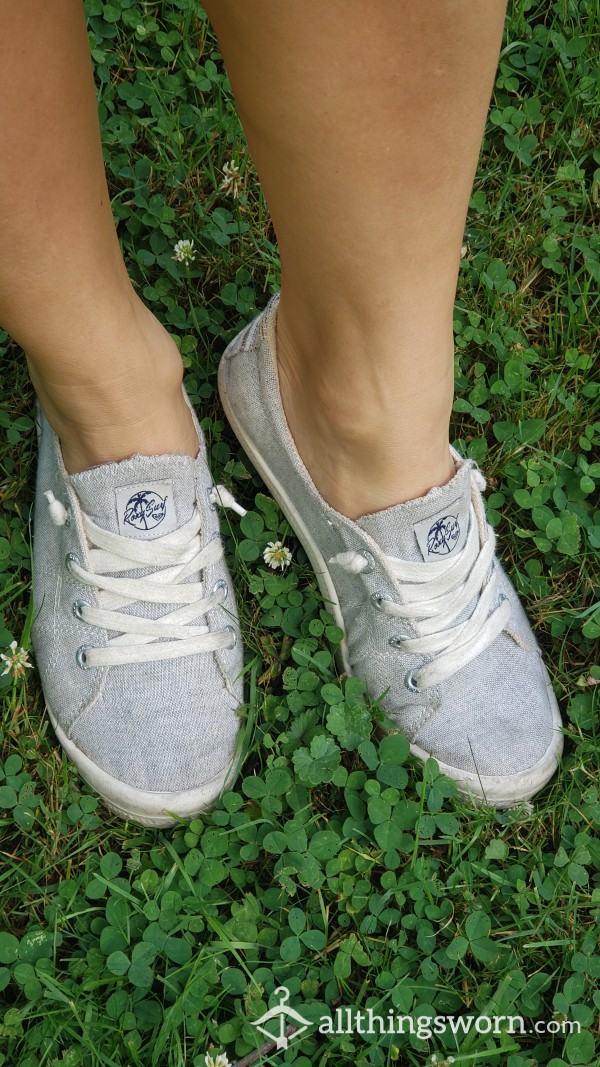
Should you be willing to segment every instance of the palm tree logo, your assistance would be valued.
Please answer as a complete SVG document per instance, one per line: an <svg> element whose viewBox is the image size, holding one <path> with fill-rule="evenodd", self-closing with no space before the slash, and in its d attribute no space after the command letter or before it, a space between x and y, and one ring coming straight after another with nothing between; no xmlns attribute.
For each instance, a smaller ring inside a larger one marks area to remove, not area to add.
<svg viewBox="0 0 600 1067"><path fill-rule="evenodd" d="M431 527L427 535L427 544L428 554L446 555L450 553L457 543L460 533L460 527L457 516L451 515L446 515L435 522Z"/></svg>
<svg viewBox="0 0 600 1067"><path fill-rule="evenodd" d="M151 490L141 490L130 497L125 507L124 522L139 530L151 530L162 522L165 517L167 497L163 497Z"/></svg>
<svg viewBox="0 0 600 1067"><path fill-rule="evenodd" d="M272 1040L275 1039L276 1048L285 1050L291 1041L295 1039L310 1026L311 1022L303 1017L294 1009L286 1005L291 993L287 987L283 986L275 989L275 996L280 995L280 1001L278 1005L270 1009L257 1020L250 1023ZM274 1019L279 1019L279 1034L275 1035L262 1025ZM293 1025L287 1028L284 1020L289 1020ZM287 1033L288 1028L291 1032Z"/></svg>

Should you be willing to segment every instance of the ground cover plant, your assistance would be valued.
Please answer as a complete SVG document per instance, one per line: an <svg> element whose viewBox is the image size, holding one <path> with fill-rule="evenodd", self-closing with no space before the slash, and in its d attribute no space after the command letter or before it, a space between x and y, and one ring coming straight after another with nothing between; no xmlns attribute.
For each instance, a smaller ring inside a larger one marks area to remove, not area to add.
<svg viewBox="0 0 600 1067"><path fill-rule="evenodd" d="M244 744L238 781L208 815L163 833L112 818L62 757L45 717L37 678L18 649L29 649L30 522L35 456L32 394L18 348L0 331L4 389L0 411L0 638L6 671L0 678L0 893L0 1067L174 1067L234 1064L472 1065L476 1067L563 1067L598 1064L600 864L598 762L598 548L600 544L598 383L593 361L598 322L600 153L597 140L599 4L593 0L517 0L512 4L464 244L455 318L457 387L452 434L459 450L479 461L488 475L487 510L546 657L566 721L566 753L559 774L533 805L503 813L470 807L436 768L413 762L403 738L376 733L380 710L364 701L361 680L339 678L333 656L340 634L323 606L306 557L225 424L215 389L219 353L278 287L278 261L268 214L247 152L216 43L194 2L87 1L108 176L119 233L135 285L181 346L189 394L201 415L215 474L249 510L245 518L223 518L227 548L239 595L247 654ZM322 1034L314 1027L279 1051L250 1024L274 1004L283 984L300 1013L312 1021L340 1006L417 1017L523 1015L526 1032L411 1034ZM276 571L263 560L267 544L280 541L293 554L290 565Z"/></svg>

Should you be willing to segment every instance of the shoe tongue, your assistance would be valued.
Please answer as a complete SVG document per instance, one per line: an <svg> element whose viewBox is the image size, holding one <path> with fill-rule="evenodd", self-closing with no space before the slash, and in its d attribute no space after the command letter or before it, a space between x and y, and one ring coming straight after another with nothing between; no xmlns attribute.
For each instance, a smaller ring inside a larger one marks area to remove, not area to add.
<svg viewBox="0 0 600 1067"><path fill-rule="evenodd" d="M192 517L196 497L195 478L195 462L191 457L178 455L151 457L137 455L121 462L105 464L71 476L70 482L78 497L84 512L98 526L126 537L142 540L154 540L182 526Z"/></svg>
<svg viewBox="0 0 600 1067"><path fill-rule="evenodd" d="M376 541L387 555L407 561L420 562L436 562L458 554L466 542L469 526L471 492L470 479L471 463L463 463L453 478L444 486L433 489L423 497L359 518L356 523Z"/></svg>

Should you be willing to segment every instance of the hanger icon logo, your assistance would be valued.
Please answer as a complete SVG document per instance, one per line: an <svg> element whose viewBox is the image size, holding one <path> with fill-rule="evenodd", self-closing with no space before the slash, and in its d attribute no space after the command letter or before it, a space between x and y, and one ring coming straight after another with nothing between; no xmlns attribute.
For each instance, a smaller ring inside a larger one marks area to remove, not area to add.
<svg viewBox="0 0 600 1067"><path fill-rule="evenodd" d="M279 996L279 1004L270 1009L259 1018L251 1023L266 1036L275 1041L277 1050L286 1050L291 1041L297 1038L312 1024L293 1008L287 1005L290 995L289 988L282 986L275 989L275 996ZM275 1019L278 1020L279 1030L278 1035L266 1029L265 1025Z"/></svg>

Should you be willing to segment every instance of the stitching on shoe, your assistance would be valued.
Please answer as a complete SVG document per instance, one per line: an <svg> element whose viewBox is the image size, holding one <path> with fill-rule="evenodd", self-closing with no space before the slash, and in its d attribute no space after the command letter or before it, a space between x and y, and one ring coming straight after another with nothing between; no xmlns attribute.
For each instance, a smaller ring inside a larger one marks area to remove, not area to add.
<svg viewBox="0 0 600 1067"><path fill-rule="evenodd" d="M71 741L73 731L80 719L87 711L91 711L103 696L106 685L109 672L111 668L105 667L101 667L94 670L101 670L103 674L96 694L88 704L80 706L75 712L71 722L63 726L66 735Z"/></svg>
<svg viewBox="0 0 600 1067"><path fill-rule="evenodd" d="M433 709L427 704L424 708L417 722L413 728L413 738L415 740L420 730L431 718L433 714Z"/></svg>
<svg viewBox="0 0 600 1067"><path fill-rule="evenodd" d="M414 734L415 738L421 728L434 718L437 713L441 711L441 701L439 701L436 706L428 702L423 709L422 713L415 728Z"/></svg>

